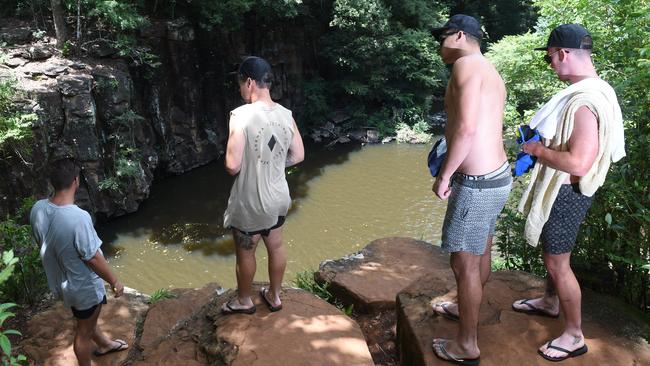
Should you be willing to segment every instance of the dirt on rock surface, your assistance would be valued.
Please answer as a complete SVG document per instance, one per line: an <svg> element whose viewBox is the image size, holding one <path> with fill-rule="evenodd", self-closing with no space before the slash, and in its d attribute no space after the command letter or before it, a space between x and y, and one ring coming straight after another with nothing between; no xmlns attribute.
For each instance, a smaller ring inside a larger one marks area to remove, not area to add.
<svg viewBox="0 0 650 366"><path fill-rule="evenodd" d="M563 329L563 316L558 319L523 314L512 310L511 305L516 299L533 298L543 295L545 281L537 276L517 271L501 271L493 273L485 288L479 319L479 345L481 352L481 365L509 366L514 365L550 365L536 353L539 346L561 334ZM442 281L433 273L428 273L398 295L397 320L397 339L401 364L411 366L428 365L449 365L434 355L431 344L433 338L452 338L457 332L458 322L434 314L431 304L443 300L450 300L449 291L454 289L455 283ZM599 300L602 296L583 290L583 330L589 350L586 355L565 360L562 365L606 365L611 366L650 365L650 345L640 336L648 332L631 317L625 317L618 311L615 323L610 316L595 317L588 314L606 314L600 307L613 305L605 305Z"/></svg>
<svg viewBox="0 0 650 366"><path fill-rule="evenodd" d="M213 322L214 328L212 342L202 345L212 361L222 361L233 366L278 365L374 365L362 333L358 325L349 317L332 305L304 290L288 288L282 293L283 310L271 313L259 295L259 287L255 286L256 295L254 299L257 311L252 315L237 314L233 315L222 315L221 305L234 296L234 292L227 295L212 303L207 314Z"/></svg>
<svg viewBox="0 0 650 366"><path fill-rule="evenodd" d="M448 255L432 244L410 238L388 238L378 239L368 244L364 249L357 253L341 259L321 263L320 268L316 275L316 280L321 283L329 282L328 290L345 305L353 304L355 312L368 314L379 311L394 309L396 296L400 291L415 281L431 268L448 267Z"/></svg>
<svg viewBox="0 0 650 366"><path fill-rule="evenodd" d="M70 309L64 307L63 303L57 302L51 308L35 315L28 322L24 335L25 337L21 343L22 351L28 358L31 365L48 366L59 366L78 365L73 350L74 329L76 324ZM111 353L100 357L92 357L93 364L98 366L121 365L127 361L132 353L136 351L135 347L137 324L142 321L148 308L147 297L134 291L129 291L119 298L109 298L107 304L103 305L98 322L100 329L109 337L126 341L130 346L127 351Z"/></svg>

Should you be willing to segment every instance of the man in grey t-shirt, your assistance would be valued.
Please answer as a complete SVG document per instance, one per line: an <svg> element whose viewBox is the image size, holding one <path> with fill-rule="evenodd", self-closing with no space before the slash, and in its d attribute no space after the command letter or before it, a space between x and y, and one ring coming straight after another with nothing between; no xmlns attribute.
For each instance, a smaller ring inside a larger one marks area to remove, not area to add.
<svg viewBox="0 0 650 366"><path fill-rule="evenodd" d="M56 298L62 299L66 307L70 307L77 323L73 348L80 366L91 366L91 354L99 356L112 352L125 350L129 347L126 342L118 339L112 340L103 334L96 325L102 304L107 304L103 280L109 283L116 297L122 296L124 287L111 272L100 248L102 242L98 237L89 214L74 204L75 193L79 186L80 167L71 159L60 159L50 165L49 179L56 193L50 198L38 201L31 210L30 217L33 238L40 247L40 254L45 270L49 286Z"/></svg>
<svg viewBox="0 0 650 366"><path fill-rule="evenodd" d="M272 100L270 93L272 74L270 65L262 58L251 56L243 61L238 72L240 93L246 104L232 111L229 123L229 135L225 160L225 166L228 173L236 177L232 188L224 218L224 227L232 229L236 247L238 296L223 305L222 311L227 314L238 313L252 314L257 310L252 300L252 284L256 270L255 250L260 239L265 243L268 253L269 286L260 288L260 296L271 312L282 309L280 296L281 286L286 266L286 254L282 241L282 226L291 203L288 186L285 176L285 168L301 162L304 158L304 148L300 134L290 111Z"/></svg>

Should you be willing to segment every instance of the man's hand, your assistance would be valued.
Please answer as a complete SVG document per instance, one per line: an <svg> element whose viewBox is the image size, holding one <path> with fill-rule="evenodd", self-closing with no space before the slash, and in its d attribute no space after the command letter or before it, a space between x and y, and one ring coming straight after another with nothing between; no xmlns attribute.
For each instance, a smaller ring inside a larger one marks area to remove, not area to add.
<svg viewBox="0 0 650 366"><path fill-rule="evenodd" d="M530 142L526 143L522 146L522 150L526 153L533 156L537 157L540 153L545 147L542 143L538 141L533 141L535 142Z"/></svg>
<svg viewBox="0 0 650 366"><path fill-rule="evenodd" d="M434 182L432 187L432 191L436 194L436 196L442 200L446 200L449 196L451 193L451 189L449 186L449 179L441 178L439 175Z"/></svg>
<svg viewBox="0 0 650 366"><path fill-rule="evenodd" d="M111 289L115 297L117 298L123 295L124 289L124 287L122 283L118 281L116 281L111 287Z"/></svg>

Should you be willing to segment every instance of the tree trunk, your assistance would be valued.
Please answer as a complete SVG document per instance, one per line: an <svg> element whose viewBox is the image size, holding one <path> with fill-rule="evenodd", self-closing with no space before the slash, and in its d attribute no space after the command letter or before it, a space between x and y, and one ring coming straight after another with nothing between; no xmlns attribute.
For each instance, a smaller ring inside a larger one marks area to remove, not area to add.
<svg viewBox="0 0 650 366"><path fill-rule="evenodd" d="M64 8L62 4L62 0L51 0L52 13L54 22L57 41L57 47L62 48L67 39L66 24L66 13Z"/></svg>

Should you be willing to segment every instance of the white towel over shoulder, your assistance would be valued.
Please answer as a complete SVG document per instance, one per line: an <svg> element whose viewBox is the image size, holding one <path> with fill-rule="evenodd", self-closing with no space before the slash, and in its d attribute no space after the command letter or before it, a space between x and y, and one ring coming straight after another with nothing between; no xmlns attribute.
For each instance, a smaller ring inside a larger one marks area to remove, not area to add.
<svg viewBox="0 0 650 366"><path fill-rule="evenodd" d="M598 130L599 150L595 160L587 174L580 179L580 190L584 195L592 196L604 182L611 163L619 160L625 156L624 143L624 133L622 115L615 93L609 84L598 78L588 78L569 86L552 97L535 115L529 126L537 128L544 140L544 144L549 148L560 151L567 150L567 144L572 133L575 113L582 106L588 107L597 117L599 126ZM548 219L553 204L561 186L566 180L569 174L538 163L534 167L529 185L522 196L519 206L519 211L527 215L527 219L524 233L528 244L536 246L543 227Z"/></svg>

